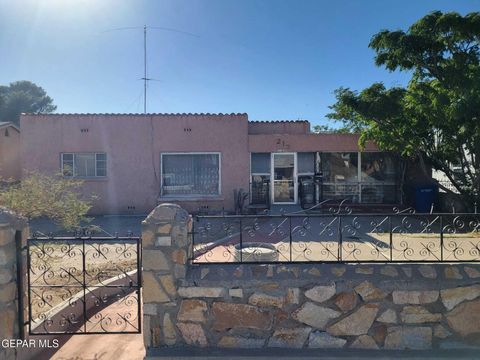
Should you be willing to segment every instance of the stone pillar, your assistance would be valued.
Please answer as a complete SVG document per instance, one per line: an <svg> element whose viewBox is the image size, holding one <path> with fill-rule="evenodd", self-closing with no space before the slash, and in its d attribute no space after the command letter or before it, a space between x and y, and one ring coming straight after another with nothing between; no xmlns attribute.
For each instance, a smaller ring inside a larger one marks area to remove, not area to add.
<svg viewBox="0 0 480 360"><path fill-rule="evenodd" d="M187 266L187 260L191 255L191 243L189 239L189 232L191 225L191 219L187 212L178 205L165 203L156 207L142 223L143 301L143 319L144 339L146 348L177 344L179 337L174 323L178 307L178 299L177 288L182 284L186 274Z"/></svg>
<svg viewBox="0 0 480 360"><path fill-rule="evenodd" d="M26 240L28 236L28 228L26 219L18 217L6 209L0 208L0 320L0 340L5 339L14 339L20 337L19 310L18 288L19 280L17 276L17 240L20 247L26 244ZM0 347L0 359L15 359L15 349ZM22 277L25 280L25 268L19 270Z"/></svg>

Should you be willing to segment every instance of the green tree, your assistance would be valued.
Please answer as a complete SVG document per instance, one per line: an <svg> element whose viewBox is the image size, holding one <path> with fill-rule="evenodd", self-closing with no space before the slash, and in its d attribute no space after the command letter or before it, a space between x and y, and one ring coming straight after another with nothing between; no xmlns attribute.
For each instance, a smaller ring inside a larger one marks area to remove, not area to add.
<svg viewBox="0 0 480 360"><path fill-rule="evenodd" d="M444 13L437 11L424 16L406 31L382 31L373 36L369 45L376 53L375 64L391 71L407 71L411 77L406 87L395 87L387 89L382 83L376 83L359 92L344 87L335 91L337 103L330 107L333 111L328 117L360 131L360 145L364 146L368 140L375 141L382 150L398 152L406 157L417 158L423 165L425 160L435 169L443 171L469 204L480 199L480 99L480 13L476 12L463 16L454 12Z"/></svg>
<svg viewBox="0 0 480 360"><path fill-rule="evenodd" d="M81 223L89 220L86 216L92 205L92 201L96 198L92 196L88 199L82 199L78 191L83 182L78 180L68 179L60 175L50 176L35 172L31 172L18 183L9 184L0 188L0 205L13 211L30 219L42 217L46 217L51 219L64 228L70 230L80 226Z"/></svg>
<svg viewBox="0 0 480 360"><path fill-rule="evenodd" d="M57 107L53 104L53 99L49 96L47 94L44 89L29 81L17 81L11 83L7 86L0 86L0 122L5 121L10 121L19 126L20 113L50 113L56 110Z"/></svg>
<svg viewBox="0 0 480 360"><path fill-rule="evenodd" d="M339 128L332 127L328 125L315 125L313 128L313 133L340 133L340 134L356 132L352 128L345 126L337 127Z"/></svg>

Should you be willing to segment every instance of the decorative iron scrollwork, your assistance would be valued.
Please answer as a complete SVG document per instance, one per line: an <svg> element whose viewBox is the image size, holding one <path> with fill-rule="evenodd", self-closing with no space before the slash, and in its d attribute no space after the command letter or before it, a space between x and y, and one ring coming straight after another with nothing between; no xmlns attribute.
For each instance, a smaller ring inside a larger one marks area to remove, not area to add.
<svg viewBox="0 0 480 360"><path fill-rule="evenodd" d="M274 246L278 255L276 262L431 262L454 261L480 261L480 214L419 214L412 208L400 209L395 207L390 214L352 214L351 210L343 200L342 202L325 213L321 212L311 214L299 213L250 216L246 215L226 216L199 216L196 220L196 230L193 235L194 263L259 262L261 250L251 250L249 256L240 256L239 249L252 242Z"/></svg>
<svg viewBox="0 0 480 360"><path fill-rule="evenodd" d="M30 334L60 334L121 332L139 333L140 294L140 238L129 236L124 238L116 237L91 237L89 232L81 232L72 237L52 237L40 234L28 240L27 248L28 254L28 283L30 322Z"/></svg>

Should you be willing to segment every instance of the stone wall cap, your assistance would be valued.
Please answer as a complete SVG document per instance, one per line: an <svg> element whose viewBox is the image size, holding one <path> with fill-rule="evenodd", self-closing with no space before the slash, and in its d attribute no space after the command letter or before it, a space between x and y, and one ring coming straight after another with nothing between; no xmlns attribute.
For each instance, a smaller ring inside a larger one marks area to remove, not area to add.
<svg viewBox="0 0 480 360"><path fill-rule="evenodd" d="M145 224L156 224L160 222L166 222L175 220L180 221L186 221L188 218L188 212L181 207L177 204L167 203L162 203L157 206L151 211L147 217L142 223Z"/></svg>

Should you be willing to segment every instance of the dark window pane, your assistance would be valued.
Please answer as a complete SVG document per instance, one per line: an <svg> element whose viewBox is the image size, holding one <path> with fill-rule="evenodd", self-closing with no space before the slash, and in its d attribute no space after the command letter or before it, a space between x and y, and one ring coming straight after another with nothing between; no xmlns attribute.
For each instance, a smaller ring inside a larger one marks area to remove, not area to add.
<svg viewBox="0 0 480 360"><path fill-rule="evenodd" d="M358 152L351 152L347 153L322 153L322 160L323 182L344 184L342 183L354 183L358 181Z"/></svg>
<svg viewBox="0 0 480 360"><path fill-rule="evenodd" d="M270 173L270 164L271 160L270 153L252 153L251 156L251 173Z"/></svg>
<svg viewBox="0 0 480 360"><path fill-rule="evenodd" d="M307 153L303 152L305 153L299 153L297 154L298 166L298 173L300 174L305 173L309 173L313 174L315 170L315 153Z"/></svg>
<svg viewBox="0 0 480 360"><path fill-rule="evenodd" d="M97 153L96 156L96 176L97 176L101 177L106 176L106 166L107 168L106 161L106 154L102 153Z"/></svg>
<svg viewBox="0 0 480 360"><path fill-rule="evenodd" d="M270 186L269 188L270 176L268 175L252 175L251 192L251 204L269 204L269 192Z"/></svg>
<svg viewBox="0 0 480 360"><path fill-rule="evenodd" d="M384 182L388 181L392 182L396 180L396 172L395 159L391 154L379 152L361 153L362 159L362 168L361 170L362 182L374 183L377 182Z"/></svg>
<svg viewBox="0 0 480 360"><path fill-rule="evenodd" d="M96 174L96 176L106 176L106 167L97 167Z"/></svg>
<svg viewBox="0 0 480 360"><path fill-rule="evenodd" d="M73 154L62 154L62 171L63 175L69 177L73 176Z"/></svg>

